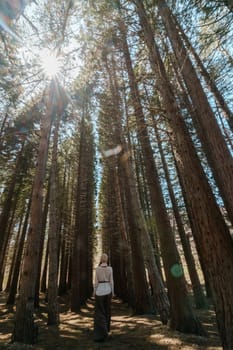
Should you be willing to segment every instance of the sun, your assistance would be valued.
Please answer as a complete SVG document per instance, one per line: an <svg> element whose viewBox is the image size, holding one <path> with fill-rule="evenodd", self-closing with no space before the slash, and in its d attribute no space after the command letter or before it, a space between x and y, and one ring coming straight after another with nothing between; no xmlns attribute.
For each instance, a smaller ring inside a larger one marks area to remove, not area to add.
<svg viewBox="0 0 233 350"><path fill-rule="evenodd" d="M42 50L39 55L39 59L41 67L45 76L49 78L52 78L58 75L61 69L61 61L58 56L54 53L48 50Z"/></svg>

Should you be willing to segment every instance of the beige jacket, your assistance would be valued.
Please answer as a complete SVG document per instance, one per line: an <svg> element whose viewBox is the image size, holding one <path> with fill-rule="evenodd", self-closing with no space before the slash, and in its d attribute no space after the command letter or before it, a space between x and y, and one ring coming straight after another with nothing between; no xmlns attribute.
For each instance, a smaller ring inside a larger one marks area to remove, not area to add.
<svg viewBox="0 0 233 350"><path fill-rule="evenodd" d="M107 265L106 263L102 263L97 267L95 271L94 290L94 295L100 296L105 295L111 294L114 295L114 289L113 272L112 267Z"/></svg>

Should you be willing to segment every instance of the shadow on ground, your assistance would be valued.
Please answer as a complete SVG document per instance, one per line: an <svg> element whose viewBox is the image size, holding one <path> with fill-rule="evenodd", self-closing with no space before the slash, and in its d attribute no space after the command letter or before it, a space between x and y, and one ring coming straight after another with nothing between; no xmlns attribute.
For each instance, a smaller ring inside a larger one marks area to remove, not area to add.
<svg viewBox="0 0 233 350"><path fill-rule="evenodd" d="M113 300L112 305L112 318L111 331L109 337L105 343L94 343L92 337L93 324L94 302L91 298L79 314L73 313L68 310L66 300L60 300L60 323L59 327L51 326L47 326L46 321L47 317L46 312L46 308L43 304L36 316L36 322L38 323L39 331L38 343L34 345L26 345L17 343L11 344L10 342L13 325L14 311L7 308L4 301L4 293L2 293L0 300L0 349L15 350L88 350L104 349L125 350L133 349L152 350L221 350L220 341L216 329L214 312L211 310L202 310L198 315L209 335L208 338L197 336L184 334L177 332L173 332L166 327L162 325L158 318L153 315L132 316L131 311L126 304L121 303L119 300Z"/></svg>

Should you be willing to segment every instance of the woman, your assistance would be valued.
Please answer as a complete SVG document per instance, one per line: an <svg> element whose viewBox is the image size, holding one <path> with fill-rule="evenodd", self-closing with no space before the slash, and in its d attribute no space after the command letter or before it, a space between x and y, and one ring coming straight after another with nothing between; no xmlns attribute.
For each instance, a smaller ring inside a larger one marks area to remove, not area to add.
<svg viewBox="0 0 233 350"><path fill-rule="evenodd" d="M111 312L111 297L114 296L114 289L113 272L112 267L108 266L108 255L104 253L101 257L100 263L95 272L94 290L95 302L94 327L94 341L104 341L107 337L110 330Z"/></svg>

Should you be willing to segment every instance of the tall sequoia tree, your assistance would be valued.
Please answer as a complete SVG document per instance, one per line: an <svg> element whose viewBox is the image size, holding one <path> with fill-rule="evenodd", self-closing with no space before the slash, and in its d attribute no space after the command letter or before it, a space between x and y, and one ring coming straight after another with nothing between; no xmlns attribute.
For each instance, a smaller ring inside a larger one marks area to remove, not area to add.
<svg viewBox="0 0 233 350"><path fill-rule="evenodd" d="M222 134L212 109L189 56L186 48L179 34L179 28L176 24L177 22L174 17L169 8L164 0L157 0L156 2L159 9L159 15L161 16L166 28L168 36L170 40L182 75L188 90L190 98L195 108L195 117L194 124L195 126L205 152L216 182L222 196L231 223L233 223L233 204L232 200L233 196L233 159Z"/></svg>
<svg viewBox="0 0 233 350"><path fill-rule="evenodd" d="M58 139L60 122L61 118L61 110L55 117L55 124L53 136L52 158L51 160L49 194L49 232L48 236L49 258L48 285L48 324L58 324L59 322L58 302L57 298L58 294L58 256L59 258L58 249L58 211L57 196L58 186L57 175L58 171L57 160Z"/></svg>
<svg viewBox="0 0 233 350"><path fill-rule="evenodd" d="M125 181L124 193L125 209L126 216L125 219L129 237L132 262L133 290L134 288L133 312L136 314L142 314L149 311L150 307L149 304L148 285L146 277L142 244L142 236L141 234L142 226L140 222L141 215L135 215L133 208L138 205L138 201L134 202L136 194L135 195L136 187L136 183L130 178L129 178L119 159L119 166L117 162L118 155L115 156L113 151L111 159L113 158L110 163L112 167L117 165L116 172L115 174L118 178L119 174L118 167L122 168L123 177ZM101 118L108 118L108 122L105 121L105 141L102 145L103 150L114 149L118 145L123 145L121 132L121 119L120 106L117 107L112 104L112 100L107 100L109 107L109 101L112 106L114 106L111 111L108 107L108 114L101 113ZM137 214L140 213L140 208L137 207ZM129 162L126 154L126 162ZM109 118L111 118L111 123L109 123ZM115 153L119 154L119 150ZM114 172L110 172L114 175Z"/></svg>
<svg viewBox="0 0 233 350"><path fill-rule="evenodd" d="M40 242L43 196L43 188L47 159L52 118L54 112L55 92L54 82L52 81L45 95L46 103L46 112L42 115L41 124L41 134L39 144L37 160L37 165L34 180L32 196L32 200L30 218L30 223L23 262L22 273L20 280L20 290L19 297L17 301L15 320L15 324L13 334L13 341L17 341L32 344L35 342L35 331L33 311L34 311L34 305L35 289L38 270L38 263Z"/></svg>
<svg viewBox="0 0 233 350"><path fill-rule="evenodd" d="M159 133L155 126L156 139L157 138L159 150L165 176L167 182L168 188L169 193L176 222L178 231L181 241L185 259L186 261L188 270L192 285L196 307L199 308L204 308L208 305L203 291L198 273L195 264L195 260L190 247L188 235L186 234L184 226L179 210L178 203L177 203L170 176L169 171L164 152L162 147L161 140Z"/></svg>
<svg viewBox="0 0 233 350"><path fill-rule="evenodd" d="M156 221L157 229L160 240L160 245L165 272L168 291L171 307L171 326L175 329L184 332L190 333L203 334L203 330L193 312L188 297L183 273L178 277L173 274L173 266L180 265L180 259L170 224L159 180L158 172L156 167L152 149L148 133L142 106L138 87L133 69L125 32L125 28L122 20L119 24L121 33L122 46L127 68L131 93L132 104L135 112L138 138L141 146L143 157L143 163L145 167L146 178L149 190L153 215ZM148 245L145 251L149 252ZM153 276L153 271L150 271L150 275ZM150 260L149 266L152 265Z"/></svg>
<svg viewBox="0 0 233 350"><path fill-rule="evenodd" d="M90 276L92 276L92 260L89 260L89 256L93 255L89 253L90 243L92 238L93 228L93 224L94 184L94 144L92 126L90 119L89 108L89 100L88 95L91 91L87 88L77 92L77 97L80 101L81 116L79 142L78 152L79 156L77 173L76 196L75 221L75 230L73 242L72 267L71 305L71 310L75 312L80 311L81 306L85 303L88 296L90 296Z"/></svg>
<svg viewBox="0 0 233 350"><path fill-rule="evenodd" d="M8 242L9 238L8 229L7 231L8 225L8 221L10 212L13 205L13 203L14 193L16 188L17 182L17 178L21 170L24 148L25 142L23 142L21 146L21 148L16 157L16 162L14 170L12 175L10 179L10 182L6 190L5 197L2 209L0 216L0 230L1 234L0 239L0 264L2 268L5 252ZM2 285L0 288L1 289Z"/></svg>
<svg viewBox="0 0 233 350"><path fill-rule="evenodd" d="M213 298L215 306L218 326L224 349L230 350L233 346L233 325L231 321L233 316L233 305L232 301L233 289L233 285L231 282L231 277L233 273L233 242L230 233L215 199L205 174L201 166L184 121L177 105L176 100L157 46L154 39L154 35L142 2L138 0L135 0L136 5L142 28L143 28L145 41L148 47L151 65L155 74L158 88L161 96L162 104L166 111L167 121L171 130L171 138L175 151L175 155L185 189L189 208L192 213L193 223L195 226L195 240L202 260L205 265L211 287L213 291Z"/></svg>
<svg viewBox="0 0 233 350"><path fill-rule="evenodd" d="M132 205L136 214L134 219L138 228L139 239L141 238L143 242L145 260L147 261L147 267L149 272L151 285L152 284L154 301L163 323L167 323L169 315L169 304L159 271L156 262L151 241L145 221L143 217L137 192L136 178L133 171L131 162L127 159L124 160L117 165L124 170L125 176L128 186L129 198L132 198ZM115 142L120 145L123 141L121 121L122 117L120 112L121 110L118 84L116 70L116 58L112 57L110 66L106 56L105 61L106 68L109 76L109 83L113 101L115 101L116 109L115 114L119 117L115 122ZM130 71L132 78L132 68ZM132 79L131 81L131 89L132 87ZM127 149L123 151L127 153ZM133 220L130 217L129 220ZM145 135L142 133L144 138ZM124 158L123 154L122 158Z"/></svg>

